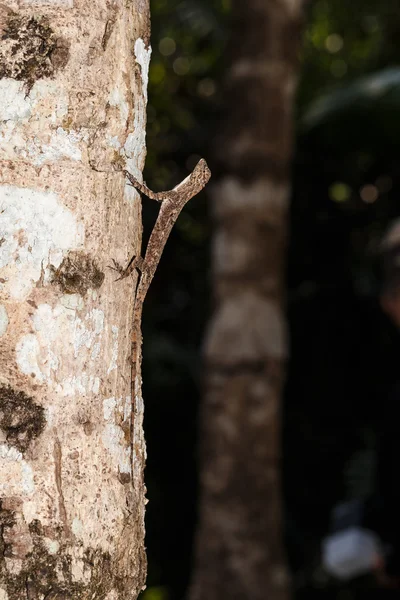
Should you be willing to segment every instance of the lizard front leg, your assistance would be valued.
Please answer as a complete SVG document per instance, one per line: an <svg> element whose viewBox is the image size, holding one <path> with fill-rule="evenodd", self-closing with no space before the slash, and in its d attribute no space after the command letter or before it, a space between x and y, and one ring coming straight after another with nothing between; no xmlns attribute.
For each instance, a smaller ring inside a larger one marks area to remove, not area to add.
<svg viewBox="0 0 400 600"><path fill-rule="evenodd" d="M133 175L126 170L122 171L128 179L130 183L130 185L145 195L149 198L158 202L161 202L167 198L169 198L176 193L172 190L168 191L154 192L148 188L145 184L140 183Z"/></svg>
<svg viewBox="0 0 400 600"><path fill-rule="evenodd" d="M108 265L108 269L109 268L115 271L120 275L115 281L121 280L127 277L132 273L134 269L142 270L143 264L144 261L142 257L138 256L133 256L130 260L125 268L120 265L115 259L112 259L113 265L114 266Z"/></svg>

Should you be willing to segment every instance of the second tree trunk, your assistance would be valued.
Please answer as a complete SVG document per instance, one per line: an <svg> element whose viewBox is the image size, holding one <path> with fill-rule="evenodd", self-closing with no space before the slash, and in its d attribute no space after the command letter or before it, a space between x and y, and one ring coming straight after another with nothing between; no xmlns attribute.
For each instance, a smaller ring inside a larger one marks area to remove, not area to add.
<svg viewBox="0 0 400 600"><path fill-rule="evenodd" d="M283 548L282 509L280 474L280 401L287 348L283 301L283 276L287 213L290 192L289 167L292 145L292 107L297 75L299 36L301 30L302 4L300 0L287 1L236 0L233 4L233 24L230 67L226 77L225 100L225 121L216 149L216 160L220 168L220 178L213 188L211 200L216 224L213 255L214 290L216 306L208 331L205 350L205 391L201 417L201 491L200 520L195 552L195 567L189 600L282 600L288 597L288 575Z"/></svg>

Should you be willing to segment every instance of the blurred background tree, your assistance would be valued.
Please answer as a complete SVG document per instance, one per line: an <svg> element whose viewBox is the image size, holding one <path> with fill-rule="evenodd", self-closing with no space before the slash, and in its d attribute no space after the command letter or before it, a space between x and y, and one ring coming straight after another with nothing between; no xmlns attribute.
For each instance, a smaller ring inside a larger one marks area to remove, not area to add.
<svg viewBox="0 0 400 600"><path fill-rule="evenodd" d="M295 598L353 598L359 593L354 585L340 586L332 583L319 568L320 539L327 533L330 509L340 500L367 494L373 489L376 430L380 417L380 403L394 378L400 352L395 333L378 308L376 251L381 233L391 219L399 215L400 159L399 153L400 95L400 14L396 0L315 0L309 4L301 54L301 70L295 122L297 138L292 170L293 187L290 220L290 243L287 270L287 312L290 324L291 356L285 396L283 451L287 549L293 574ZM201 387L200 352L204 326L210 311L210 272L209 261L210 223L205 194L188 205L171 237L150 294L144 316L144 371L148 457L146 476L148 485L147 540L149 559L149 577L145 600L182 600L189 581L197 503L196 446L198 401ZM229 0L152 0L152 35L153 55L150 72L148 119L148 155L145 178L152 189L166 189L182 179L201 154L208 157L223 109L221 89L231 6ZM152 203L144 203L145 230L149 231L155 216Z"/></svg>
<svg viewBox="0 0 400 600"><path fill-rule="evenodd" d="M213 220L212 262L214 310L207 326L204 354L203 393L199 412L200 496L195 557L189 595L190 600L219 600L222 596L234 600L283 600L289 597L289 579L283 540L281 478L281 401L287 355L287 333L284 303L285 294L284 275L290 190L290 166L293 144L293 106L298 78L300 44L303 21L303 0L276 2L232 0L230 20L230 42L225 52L221 118L212 140L211 166L214 176L208 191Z"/></svg>

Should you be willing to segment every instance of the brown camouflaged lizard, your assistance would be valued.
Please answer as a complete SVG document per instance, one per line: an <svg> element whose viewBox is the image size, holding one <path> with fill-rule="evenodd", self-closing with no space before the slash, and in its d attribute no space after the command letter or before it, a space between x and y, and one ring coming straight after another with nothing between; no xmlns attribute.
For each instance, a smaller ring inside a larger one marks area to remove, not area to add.
<svg viewBox="0 0 400 600"><path fill-rule="evenodd" d="M181 211L187 202L204 188L211 176L211 172L205 160L201 159L189 176L171 190L154 193L146 185L142 184L132 175L127 170L123 171L132 186L148 197L161 203L160 210L155 224L150 236L144 258L134 256L125 268L121 268L115 260L112 268L120 274L119 280L126 278L137 268L140 272L140 277L136 292L133 313L131 347L131 372L132 416L131 422L133 427L135 400L137 387L136 382L137 374L140 370L140 362L138 366L138 350L142 342L141 331L141 324L143 305L146 295L155 273L165 246L171 231ZM130 434L133 436L133 429Z"/></svg>

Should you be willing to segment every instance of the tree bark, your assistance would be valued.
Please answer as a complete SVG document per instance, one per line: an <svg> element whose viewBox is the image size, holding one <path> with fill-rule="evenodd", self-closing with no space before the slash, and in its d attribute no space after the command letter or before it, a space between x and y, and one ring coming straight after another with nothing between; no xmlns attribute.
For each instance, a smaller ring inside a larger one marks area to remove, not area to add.
<svg viewBox="0 0 400 600"><path fill-rule="evenodd" d="M280 403L287 347L284 308L283 278L287 215L290 189L289 166L292 147L292 108L298 68L298 56L302 17L302 0L234 0L230 56L231 64L227 73L224 99L225 121L216 145L216 161L219 166L218 182L210 189L215 222L213 261L213 276L216 307L210 323L205 345L205 390L201 416L201 488L200 521L196 540L194 573L189 595L191 600L247 600L283 600L289 596L289 582L282 537L282 503L280 487Z"/></svg>
<svg viewBox="0 0 400 600"><path fill-rule="evenodd" d="M133 294L131 278L115 283L115 273L106 268L113 257L122 264L141 247L140 199L117 169L124 165L138 177L145 159L145 130L149 49L149 8L147 0L5 0L0 6L1 45L0 50L0 268L0 600L135 600L145 582L144 523L145 488L143 481L145 446L142 427L143 405L141 397L136 397L132 413L130 393L130 335Z"/></svg>

